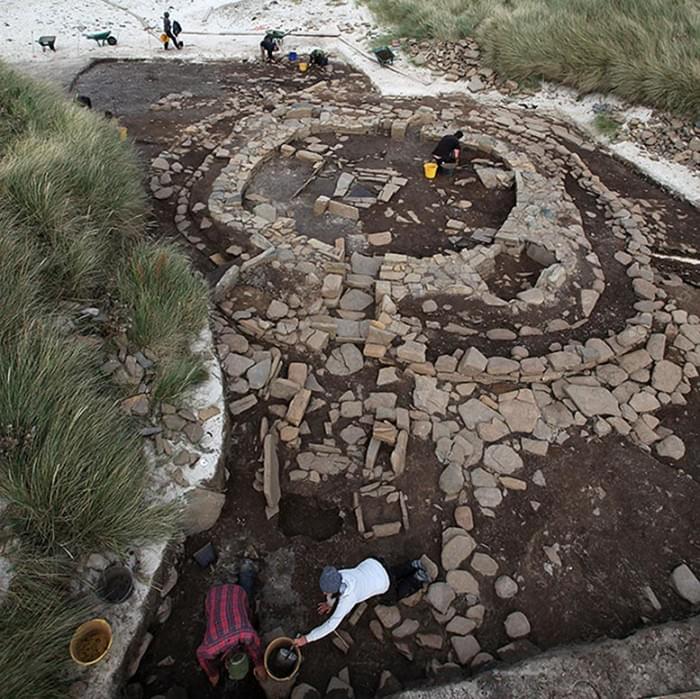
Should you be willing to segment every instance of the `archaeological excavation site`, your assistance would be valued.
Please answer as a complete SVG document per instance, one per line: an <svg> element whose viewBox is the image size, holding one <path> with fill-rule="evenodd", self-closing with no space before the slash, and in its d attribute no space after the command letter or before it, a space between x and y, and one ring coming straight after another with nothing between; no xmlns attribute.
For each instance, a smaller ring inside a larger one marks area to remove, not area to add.
<svg viewBox="0 0 700 699"><path fill-rule="evenodd" d="M356 698L394 695L406 699L602 699L661 696L698 688L700 577L700 390L700 211L572 124L528 102L475 100L465 93L388 96L359 68L339 60L321 70L301 71L291 62L136 60L92 61L71 83L71 92L90 96L93 112L117 115L119 134L132 143L143 169L150 208L145 226L149 237L184 254L204 288L205 328L197 340L207 378L197 387L192 368L180 401L150 383L160 358L133 334L140 321L111 297L108 310L88 308L75 323L105 323L100 372L121 387L117 403L136 428L153 474L150 496L180 523L161 545L108 552L96 545L78 563L81 592L119 565L128 568L127 582L88 613L112 625L106 661L78 662L70 696L99 699ZM214 626L209 592L234 583L249 596L251 620L263 644L287 638L298 663L282 678L267 657L237 684L237 694L212 681L203 650ZM316 605L348 590L346 573L370 558L390 583L387 594L366 595L319 641L310 630L321 622ZM460 132L457 163L436 162L432 153L443 137ZM414 587L392 596L396 567L406 561ZM162 259L150 271L135 262L133 276L157 280ZM255 595L243 583L251 566L256 576Z"/></svg>
<svg viewBox="0 0 700 699"><path fill-rule="evenodd" d="M215 65L177 68L186 88L159 99L147 89L153 66L130 70L123 119L149 163L159 226L187 247L212 286L212 332L222 371L229 427L218 483L221 514L212 527L189 538L174 556L180 575L163 621L152 621L152 640L133 679L151 698L179 685L196 698L214 696L192 653L202 632L201 604L207 589L248 555L260 565L260 630L292 635L314 625L319 572L326 566L350 567L370 556L422 560L431 582L397 604L364 603L329 637L304 649L295 697L367 697L451 682L564 645L626 636L640 627L688 617L694 593L688 562L698 568L698 395L694 385L700 360L698 268L674 260L695 254L699 213L597 147L576 130L537 113L478 105L464 98L389 99L376 93L364 75L344 66L318 77L292 75L283 67ZM426 180L422 165L441 136L463 131L460 167ZM98 64L79 79L80 90L96 95L121 74L118 64ZM188 446L178 442L175 478L188 480ZM211 542L217 563L204 571L191 556ZM164 444L188 418L164 414Z"/></svg>

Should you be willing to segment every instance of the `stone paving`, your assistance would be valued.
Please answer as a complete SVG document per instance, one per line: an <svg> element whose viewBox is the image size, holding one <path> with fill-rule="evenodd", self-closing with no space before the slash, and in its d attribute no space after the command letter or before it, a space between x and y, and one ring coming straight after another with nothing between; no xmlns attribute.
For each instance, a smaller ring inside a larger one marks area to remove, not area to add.
<svg viewBox="0 0 700 699"><path fill-rule="evenodd" d="M352 492L359 536L392 537L410 528L411 497L393 484L406 471L406 458L416 440L429 441L443 469L438 484L446 502L455 504L454 523L443 532L440 561L423 560L434 582L399 607L374 607L373 633L410 659L416 647L434 649L448 664L474 668L494 660L476 640L486 611L479 598L486 585L501 599L517 599L519 586L487 552L474 525L474 513L493 518L505 498L546 486L546 473L538 469L530 479L522 476L527 459L578 435L594 438L616 433L670 465L685 456L684 438L661 423L655 412L669 404L684 405L700 363L700 319L669 298L652 265L650 241L659 226L648 206L623 199L592 174L575 150L592 148L576 134L535 116L516 116L505 109L437 108L384 100L353 104L340 81L328 79L291 95L279 90L273 104L233 95L217 115L191 128L180 143L152 161L154 197L177 202L176 227L189 243L203 251L202 230L212 222L246 234L259 252L251 255L235 244L210 255L225 270L215 290L214 328L234 421L244 421L253 407L265 402L268 411L258 427L264 453L255 486L264 495L267 517L275 517L286 482L322 483L335 478ZM365 253L350 250L343 236L332 245L297 232L294 219L279 215L271 202L246 197L253 175L269 160L291 158L304 162L311 177L340 155L347 140L373 133L401 141L411 129L426 144L461 127L465 142L485 155L479 176L487 187L516 187L516 204L502 227L492 231L469 231L461 221L448 222L448 230L477 244L421 258L387 252L372 255L372 236L363 234L360 213L378 201L390 201L400 216L410 215L401 197L404 174L387 171L354 173L374 180L377 196L355 202L349 194L351 176L340 174L333 197L318 197L311 205L321 227L328 215L348 219L366 241ZM568 175L596 199L618 247L614 257L616 280L628 285L636 300L613 326L580 342L575 333L595 320L609 280L584 229L581 214L563 186ZM498 281L489 276L497 257L527 255L543 266L535 284L508 300L499 297ZM168 172L183 172L180 161L190 148L192 132L204 137L214 120L234 117L236 121L230 136L210 145L211 153L181 188L171 186ZM491 327L474 327L456 317L448 322L430 319L433 312L450 309L446 296L484 305L500 320ZM505 632L511 643L496 653L504 658L531 634L530 621L516 610L505 619ZM259 303L242 308L240 289L260 287L259 278L270 272L296 281L259 294ZM671 578L678 595L697 605L700 585L690 568L680 565ZM415 604L428 605L447 637L423 632L406 612ZM338 395L325 388L334 378L368 374L374 378ZM460 337L459 348L449 354L438 353L431 339L434 330ZM365 507L373 499L383 499L394 519L367 522ZM543 353L528 350L529 339L565 331L572 340L551 342ZM218 165L207 200L193 196L193 187ZM315 414L325 414L323 439L313 438L309 424ZM422 316L402 314L403 304L416 299L423 306ZM475 348L470 338L486 335L495 351ZM321 134L337 135L337 147L322 144ZM206 212L198 231L188 214ZM298 687L293 697L318 696L309 688ZM352 644L352 621L338 644ZM337 677L334 687L351 689L348 677ZM521 316L535 312L538 323L523 324ZM466 601L464 614L457 613L455 600Z"/></svg>

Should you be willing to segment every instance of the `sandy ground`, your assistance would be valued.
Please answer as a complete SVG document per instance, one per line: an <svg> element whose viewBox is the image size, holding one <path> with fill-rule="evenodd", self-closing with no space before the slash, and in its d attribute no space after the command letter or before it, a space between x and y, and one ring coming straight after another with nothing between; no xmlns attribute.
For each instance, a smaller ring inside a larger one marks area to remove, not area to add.
<svg viewBox="0 0 700 699"><path fill-rule="evenodd" d="M361 68L384 95L425 96L453 92L468 93L466 83L437 80L427 71L410 65L399 57L397 68L399 72L382 69L367 53L367 38L383 33L367 9L357 2L302 0L287 2L275 0L262 4L256 0L239 0L235 2L213 2L209 0L184 0L174 5L146 0L76 0L70 3L60 0L5 0L0 28L0 58L13 62L42 64L66 59L115 57L148 58L163 52L159 39L162 13L166 10L183 25L185 48L177 53L179 57L197 61L256 56L261 34L271 28L325 36L288 37L284 50L306 51L318 45ZM626 141L611 145L611 150L665 186L700 207L700 178L680 164L652 159L639 144ZM589 129L594 118L593 105L600 101L617 102L607 96L590 95L582 99L575 91L546 84L528 102ZM115 47L99 47L84 34L110 29L120 43ZM42 51L35 41L43 34L56 34L58 52ZM512 101L497 92L472 94L477 100L492 104ZM650 110L631 108L625 114L625 118L648 118Z"/></svg>

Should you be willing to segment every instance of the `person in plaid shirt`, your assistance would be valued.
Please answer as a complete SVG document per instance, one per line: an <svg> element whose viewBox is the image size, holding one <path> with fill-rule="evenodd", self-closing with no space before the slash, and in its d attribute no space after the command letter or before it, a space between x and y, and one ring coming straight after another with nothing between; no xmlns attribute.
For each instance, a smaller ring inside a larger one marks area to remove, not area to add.
<svg viewBox="0 0 700 699"><path fill-rule="evenodd" d="M241 568L239 584L223 584L212 587L208 592L205 605L207 624L205 636L196 653L199 664L206 673L212 685L216 686L219 682L221 664L225 665L234 654L244 652L254 665L254 674L259 681L265 679L266 673L264 668L262 643L250 620L250 602L253 598L254 573L250 562L246 561Z"/></svg>

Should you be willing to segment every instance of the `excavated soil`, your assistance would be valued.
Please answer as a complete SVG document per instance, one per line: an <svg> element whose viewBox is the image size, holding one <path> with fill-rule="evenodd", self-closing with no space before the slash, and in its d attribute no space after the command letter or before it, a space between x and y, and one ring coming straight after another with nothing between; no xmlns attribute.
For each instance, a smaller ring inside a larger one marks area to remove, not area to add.
<svg viewBox="0 0 700 699"><path fill-rule="evenodd" d="M478 539L509 566L501 571L519 581L517 608L529 617L534 630L530 640L540 648L607 635L623 636L648 623L687 616L691 610L668 586L669 571L681 560L700 570L700 484L697 455L700 444L698 391L694 390L686 407L666 407L658 416L686 441L686 458L672 465L664 463L619 438L572 438L543 457L528 458L528 475L541 468L547 485L509 494L493 519L474 511ZM284 482L281 516L266 520L263 496L252 487L261 457L257 426L267 410L263 401L236 423L227 449L227 502L214 529L188 539L179 562L179 582L172 592L173 612L165 624L151 626L154 639L132 684L139 682L147 699L181 686L191 699L222 697L222 689L211 689L194 656L204 630L204 599L209 586L231 577L242 554L253 556L261 570L257 617L263 633L279 628L290 634L315 626L319 571L329 563L353 565L369 555L381 555L392 563L426 554L439 561L441 531L452 523L453 503L445 503L436 483L441 470L430 441L410 440L406 472L395 484L408 495L410 529L397 536L368 542L358 534L352 510L353 483L341 476L323 481L317 486ZM100 63L78 78L77 87L100 110L111 109L128 129L146 162L175 142L185 127L217 112L217 100L232 86L247 84L256 95L280 88L296 90L302 79L282 67L235 63L194 64L171 62ZM534 357L551 343L604 335L619 330L636 297L611 259L619 247L595 201L572 180L566 180L567 191L581 211L586 232L601 262L608 284L589 323L578 330L493 344L481 332L503 322L495 310L454 298L436 299L439 309L427 318L443 325L461 317L482 331L468 340L486 354L505 354L503 347L525 345ZM389 669L405 686L424 679L427 660L447 658L447 642L441 652L419 650L411 661L398 653L392 644L377 642L368 627L372 614L367 610L352 632L354 642L346 656L327 640L305 647L300 679L322 689L337 672L347 665L357 697L373 697L381 670ZM667 227L660 250L697 250L700 215L604 153L578 152L606 184L630 199L649 198ZM403 196L422 223L400 225L390 251L429 255L454 243L439 238L422 214L441 198L433 188L444 187L448 199L454 183L439 180L428 187L417 177ZM347 159L419 171L426 147L409 134L408 140L394 143L378 137L350 138L344 146ZM329 242L344 236L349 243L358 226L337 220L321 230L310 212L315 197L328 192L335 179L319 177L290 209L300 229ZM255 253L245 233L212 226L198 245L187 247L195 264L214 282L224 269L209 258L234 244ZM482 193L478 182L464 184L462 192L479 202L468 213L470 226L498 227L513 205L513 192ZM250 191L288 196L309 176L299 162L271 161L254 178ZM512 606L492 600L492 586L484 586L485 621L478 634L483 649L492 653L507 642L502 621ZM350 386L365 398L375 387L376 367L346 378L318 375L330 402ZM502 294L515 294L538 273L531 261L501 260L494 277L503 277ZM176 239L173 202L153 202L153 236ZM361 213L362 232L385 231L387 205L399 211L399 201ZM453 351L464 343L463 338L429 330L434 355ZM419 618L423 632L445 633L424 606L402 609L403 616ZM189 90L194 96L170 111L149 111L149 106L168 94ZM202 571L191 555L209 541L219 554L218 566ZM372 92L368 83L355 72L338 68L335 73L358 87L358 100ZM203 201L224 160L195 185L194 194ZM279 279L271 272L259 282L264 288L296 288L295 280ZM322 436L328 407L308 415L311 432ZM410 386L395 384L382 389L398 393L400 406L410 406ZM212 150L204 146L184 163L195 169ZM211 142L226 134L231 122L221 121L211 128ZM661 608L638 596L645 584L652 586ZM255 305L255 287L240 290L243 305ZM403 315L422 314L419 301L402 304ZM676 286L668 293L685 294L698 305L691 286ZM239 696L262 696L250 680ZM665 263L669 272L690 278L686 268ZM452 214L448 205L438 210L440 226ZM522 643L514 655L533 652L535 647ZM190 214L196 226L203 214ZM307 76L306 86L319 78Z"/></svg>

